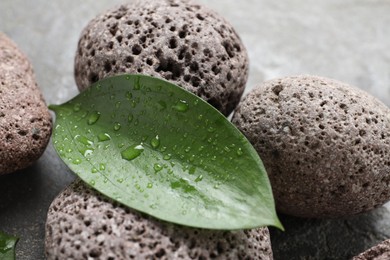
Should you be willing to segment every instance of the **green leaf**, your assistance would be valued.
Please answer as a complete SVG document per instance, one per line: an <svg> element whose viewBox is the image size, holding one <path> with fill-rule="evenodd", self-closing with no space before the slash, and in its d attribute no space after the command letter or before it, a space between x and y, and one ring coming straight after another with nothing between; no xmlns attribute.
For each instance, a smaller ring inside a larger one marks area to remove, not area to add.
<svg viewBox="0 0 390 260"><path fill-rule="evenodd" d="M275 212L274 202L269 181L262 163L255 150L246 139L224 116L203 100L179 87L165 81L148 76L136 75L122 75L103 80L94 84L87 90L68 102L58 106L50 106L56 113L56 124L53 137L56 150L65 163L82 179L100 192L125 205L164 220L189 226L214 229L240 229L271 225L282 228Z"/></svg>
<svg viewBox="0 0 390 260"><path fill-rule="evenodd" d="M18 240L18 238L14 237L0 231L0 259L3 260L11 260L15 259L15 247Z"/></svg>

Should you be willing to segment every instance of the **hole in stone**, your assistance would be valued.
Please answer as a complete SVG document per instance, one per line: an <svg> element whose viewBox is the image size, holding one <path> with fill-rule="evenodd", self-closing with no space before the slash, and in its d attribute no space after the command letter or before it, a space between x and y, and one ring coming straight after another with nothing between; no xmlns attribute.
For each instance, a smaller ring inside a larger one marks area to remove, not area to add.
<svg viewBox="0 0 390 260"><path fill-rule="evenodd" d="M88 75L90 76L88 77L90 82L93 83L97 82L99 79L99 77L97 73L92 72Z"/></svg>
<svg viewBox="0 0 390 260"><path fill-rule="evenodd" d="M142 51L142 47L140 45L136 44L132 47L132 53L135 55L139 55Z"/></svg>
<svg viewBox="0 0 390 260"><path fill-rule="evenodd" d="M18 134L21 136L25 136L29 133L25 130L21 130L17 132L19 133Z"/></svg>
<svg viewBox="0 0 390 260"><path fill-rule="evenodd" d="M199 86L201 81L199 77L193 76L192 75L191 82L192 86L197 87Z"/></svg>
<svg viewBox="0 0 390 260"><path fill-rule="evenodd" d="M283 90L283 86L281 85L277 85L273 87L272 90L274 93L274 94L278 96L281 91Z"/></svg>
<svg viewBox="0 0 390 260"><path fill-rule="evenodd" d="M171 72L172 76L173 81L174 80L180 77L182 73L182 67L180 63L179 63L175 60L169 57L170 58L165 58L163 53L161 49L156 52L156 57L157 57L159 61L159 65L156 69L155 71L158 72L162 71L167 72Z"/></svg>
<svg viewBox="0 0 390 260"><path fill-rule="evenodd" d="M202 15L198 13L197 15L196 13L196 17L200 20L204 20L205 19Z"/></svg>
<svg viewBox="0 0 390 260"><path fill-rule="evenodd" d="M222 44L225 49L227 54L228 54L230 58L233 58L235 54L234 53L234 49L231 43L227 41L223 41Z"/></svg>
<svg viewBox="0 0 390 260"><path fill-rule="evenodd" d="M106 73L109 73L111 70L112 69L111 64L109 61L106 61L104 65L104 69Z"/></svg>
<svg viewBox="0 0 390 260"><path fill-rule="evenodd" d="M149 58L146 60L146 63L150 66L154 65L153 64L153 60Z"/></svg>
<svg viewBox="0 0 390 260"><path fill-rule="evenodd" d="M198 63L195 61L191 63L190 66L190 72L192 72L196 73L198 71L199 67Z"/></svg>
<svg viewBox="0 0 390 260"><path fill-rule="evenodd" d="M177 43L177 42L176 38L172 37L169 41L169 46L168 44L169 48L174 49L178 46Z"/></svg>
<svg viewBox="0 0 390 260"><path fill-rule="evenodd" d="M127 63L133 63L134 62L134 58L131 56L127 56L125 60Z"/></svg>

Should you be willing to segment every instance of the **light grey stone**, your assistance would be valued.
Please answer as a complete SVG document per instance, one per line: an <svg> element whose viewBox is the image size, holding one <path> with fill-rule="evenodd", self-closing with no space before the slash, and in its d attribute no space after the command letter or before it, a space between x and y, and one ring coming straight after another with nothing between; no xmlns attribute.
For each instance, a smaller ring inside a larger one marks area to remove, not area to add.
<svg viewBox="0 0 390 260"><path fill-rule="evenodd" d="M390 109L381 102L364 91L341 82L327 78L314 76L290 76L267 81L261 84L246 96L235 111L232 121L244 134L256 149L263 161L272 185L278 211L290 215L315 218L348 216L360 213L382 205L390 199Z"/></svg>
<svg viewBox="0 0 390 260"><path fill-rule="evenodd" d="M386 240L381 243L373 247L353 258L353 260L386 260L390 259L390 240Z"/></svg>
<svg viewBox="0 0 390 260"><path fill-rule="evenodd" d="M203 98L224 114L229 115L237 105L244 90L248 74L248 57L245 48L233 27L222 17L213 11L195 1L183 0L144 0L118 6L107 11L93 19L82 32L78 46L75 62L75 74L76 82L80 90L85 89L100 79L110 76L126 73L136 74L140 73L166 79Z"/></svg>
<svg viewBox="0 0 390 260"><path fill-rule="evenodd" d="M216 231L192 228L176 225L161 221L121 206L88 187L83 181L78 180L71 185L54 200L49 209L46 227L46 255L48 259L85 259L89 258L108 259L208 259L212 258L227 259L256 259L269 260L273 259L268 229L262 228L243 231Z"/></svg>

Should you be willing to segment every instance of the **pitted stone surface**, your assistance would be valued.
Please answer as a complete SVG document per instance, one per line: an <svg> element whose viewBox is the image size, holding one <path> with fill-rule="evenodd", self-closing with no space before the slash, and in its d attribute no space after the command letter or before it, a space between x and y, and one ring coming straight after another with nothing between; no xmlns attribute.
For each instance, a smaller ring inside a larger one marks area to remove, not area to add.
<svg viewBox="0 0 390 260"><path fill-rule="evenodd" d="M46 254L48 259L157 259L207 259L211 258L226 259L273 259L268 229L264 228L242 231L213 231L184 227L163 222L136 212L113 202L92 190L80 181L76 181L60 194L53 202L49 209L46 227Z"/></svg>
<svg viewBox="0 0 390 260"><path fill-rule="evenodd" d="M379 244L373 247L353 258L353 260L386 260L390 259L390 239L386 240Z"/></svg>
<svg viewBox="0 0 390 260"><path fill-rule="evenodd" d="M32 67L27 58L9 38L0 32L0 175L16 171L27 167L39 158L45 150L51 134L51 118L35 79Z"/></svg>
<svg viewBox="0 0 390 260"><path fill-rule="evenodd" d="M213 11L192 1L184 0L147 0L119 6L104 13L93 19L82 32L75 60L75 77L79 89L83 90L99 79L121 73L140 73L163 78L179 85L206 100L227 116L236 106L244 90L248 74L248 59L246 51L238 35L229 23Z"/></svg>
<svg viewBox="0 0 390 260"><path fill-rule="evenodd" d="M254 145L265 165L270 178L275 196L277 208L280 212L303 217L335 217L355 214L366 211L383 204L390 199L390 156L390 111L385 105L362 90L334 80L313 76L296 76L276 79L264 83L250 93L240 104L232 120Z"/></svg>

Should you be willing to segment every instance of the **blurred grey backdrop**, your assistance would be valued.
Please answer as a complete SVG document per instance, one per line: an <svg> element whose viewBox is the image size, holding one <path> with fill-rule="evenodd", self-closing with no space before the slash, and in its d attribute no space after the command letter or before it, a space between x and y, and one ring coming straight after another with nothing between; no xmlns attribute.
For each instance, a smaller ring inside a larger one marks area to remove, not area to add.
<svg viewBox="0 0 390 260"><path fill-rule="evenodd" d="M237 1L233 0L198 0L221 14L236 28L248 50L250 61L250 72L246 92L263 81L276 77L297 74L313 74L341 80L366 90L390 106L390 0L325 0L321 1L295 0L278 1L256 0ZM0 0L0 30L14 40L30 59L34 67L38 83L42 91L47 103L62 103L78 93L73 76L73 61L80 32L90 19L99 13L124 1L118 0L51 1L37 0ZM0 230L21 236L17 248L17 259L44 259L44 227L47 210L53 198L75 177L58 158L50 145L41 159L30 168L7 176L0 176ZM286 228L284 233L271 229L273 247L275 259L347 259L386 238L390 238L390 203L371 212L345 219L327 220L307 220L281 216Z"/></svg>

